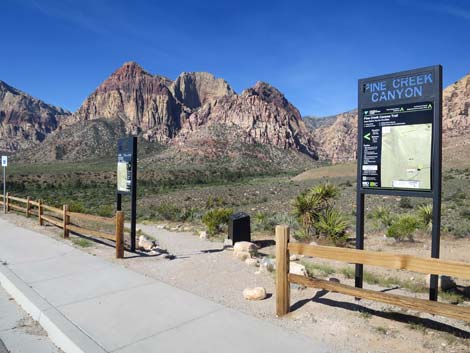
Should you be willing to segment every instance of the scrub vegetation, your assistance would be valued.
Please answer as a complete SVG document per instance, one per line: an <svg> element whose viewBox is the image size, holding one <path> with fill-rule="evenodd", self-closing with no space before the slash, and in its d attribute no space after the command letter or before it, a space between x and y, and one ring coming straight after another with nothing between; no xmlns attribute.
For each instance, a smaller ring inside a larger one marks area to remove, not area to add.
<svg viewBox="0 0 470 353"><path fill-rule="evenodd" d="M171 182L165 182L169 177L160 177L154 181L152 173L139 170L138 199L138 217L143 221L190 223L203 226L202 217L212 210L225 208L248 213L251 217L253 231L273 235L275 224L288 224L298 239L308 241L316 237L344 246L349 238L354 238L355 212L355 189L354 166L343 165L339 174L337 165L315 168L311 178L293 178L294 174L251 176L243 175L232 178L221 174L191 181L190 177ZM7 188L12 194L40 199L50 205L59 207L63 204L69 204L71 210L111 217L115 209L115 163L79 163L72 165L64 162L48 165L18 166L9 168ZM416 234L430 234L432 209L427 198L403 198L387 196L367 196L365 233L381 233L400 240L413 239ZM445 169L443 181L442 232L457 237L470 236L470 168ZM125 196L123 200L124 211L129 214L129 199Z"/></svg>

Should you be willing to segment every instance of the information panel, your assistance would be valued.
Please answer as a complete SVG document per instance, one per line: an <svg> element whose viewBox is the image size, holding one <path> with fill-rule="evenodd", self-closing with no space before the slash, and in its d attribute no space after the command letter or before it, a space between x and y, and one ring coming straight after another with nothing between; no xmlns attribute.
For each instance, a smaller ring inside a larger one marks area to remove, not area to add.
<svg viewBox="0 0 470 353"><path fill-rule="evenodd" d="M363 132L361 178L363 188L391 188L431 190L431 167L433 112L433 101L417 104L407 104L388 107L379 107L362 111Z"/></svg>
<svg viewBox="0 0 470 353"><path fill-rule="evenodd" d="M118 140L118 152L117 175L117 192L126 194L130 193L132 188L132 174L133 176L132 170L134 154L133 147L133 138L124 138Z"/></svg>

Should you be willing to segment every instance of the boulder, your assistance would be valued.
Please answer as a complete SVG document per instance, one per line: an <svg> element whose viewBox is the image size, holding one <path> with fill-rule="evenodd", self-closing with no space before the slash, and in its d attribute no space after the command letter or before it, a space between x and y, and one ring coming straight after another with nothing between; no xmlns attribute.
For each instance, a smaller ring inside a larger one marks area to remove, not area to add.
<svg viewBox="0 0 470 353"><path fill-rule="evenodd" d="M234 252L234 256L242 261L244 261L250 258L251 258L251 254L249 252L245 252L242 251L238 252Z"/></svg>
<svg viewBox="0 0 470 353"><path fill-rule="evenodd" d="M205 231L201 231L199 234L200 239L207 239L208 237L207 232Z"/></svg>
<svg viewBox="0 0 470 353"><path fill-rule="evenodd" d="M262 300L266 298L266 290L262 287L256 287L254 288L247 288L243 290L243 295L246 300Z"/></svg>
<svg viewBox="0 0 470 353"><path fill-rule="evenodd" d="M257 259L253 258L247 258L245 261L245 263L249 266L253 266L258 267L259 265L259 261Z"/></svg>
<svg viewBox="0 0 470 353"><path fill-rule="evenodd" d="M241 241L243 242L237 242L233 247L234 252L247 252L251 254L251 255L255 255L257 254L258 246L253 243L245 241Z"/></svg>
<svg viewBox="0 0 470 353"><path fill-rule="evenodd" d="M143 235L140 235L138 239L138 248L142 250L149 251L153 249L156 245L155 241L149 239Z"/></svg>
<svg viewBox="0 0 470 353"><path fill-rule="evenodd" d="M305 266L296 262L292 262L291 260L289 267L290 265L290 273L293 274L301 276L307 276L307 272Z"/></svg>
<svg viewBox="0 0 470 353"><path fill-rule="evenodd" d="M298 261L300 260L300 256L296 254L290 256L290 261Z"/></svg>
<svg viewBox="0 0 470 353"><path fill-rule="evenodd" d="M438 288L444 291L446 291L456 287L456 284L452 277L448 276L443 275L439 276L438 284ZM430 275L427 275L426 278L426 286L429 287L430 285Z"/></svg>

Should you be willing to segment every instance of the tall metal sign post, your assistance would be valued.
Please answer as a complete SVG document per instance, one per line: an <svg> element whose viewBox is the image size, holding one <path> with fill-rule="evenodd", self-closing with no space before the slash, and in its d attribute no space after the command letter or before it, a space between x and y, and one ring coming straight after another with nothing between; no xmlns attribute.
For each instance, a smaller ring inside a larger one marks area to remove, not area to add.
<svg viewBox="0 0 470 353"><path fill-rule="evenodd" d="M118 140L118 152L117 175L117 198L116 207L118 211L122 209L122 195L131 195L131 251L135 251L136 245L136 229L137 185L137 137L129 137L127 138L122 138Z"/></svg>
<svg viewBox="0 0 470 353"><path fill-rule="evenodd" d="M356 249L364 249L364 203L366 194L387 195L431 198L433 206L432 231L432 258L440 258L441 184L442 161L442 66L438 65L408 71L362 79L358 83L358 148L356 230ZM429 300L437 300L438 288L438 275L431 275ZM362 288L363 280L363 265L356 263L355 276L355 286Z"/></svg>
<svg viewBox="0 0 470 353"><path fill-rule="evenodd" d="M2 156L1 159L1 163L3 170L3 199L4 209L4 213L6 213L6 168L8 164L8 157L6 156Z"/></svg>

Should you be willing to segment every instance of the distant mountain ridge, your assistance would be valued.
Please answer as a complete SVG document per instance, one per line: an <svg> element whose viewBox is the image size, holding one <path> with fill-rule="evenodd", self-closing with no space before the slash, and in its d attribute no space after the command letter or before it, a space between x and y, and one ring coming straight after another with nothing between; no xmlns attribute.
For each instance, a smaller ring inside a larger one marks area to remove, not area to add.
<svg viewBox="0 0 470 353"><path fill-rule="evenodd" d="M205 72L183 72L173 81L163 76L150 74L134 62L127 62L102 83L83 103L80 108L61 124L59 128L49 139L55 145L60 144L60 138L53 135L67 136L65 130L72 129L82 122L97 120L120 120L123 124L123 134L138 134L147 141L160 143L174 149L187 150L184 146L198 145L200 152L210 145L212 139L210 126L217 125L235 128L236 134L226 134L227 146L238 145L229 139L236 139L243 143L269 145L280 149L298 151L313 159L317 159L316 146L299 112L284 96L280 91L266 83L258 82L255 86L237 94L226 81ZM64 145L63 152L57 155L67 159L67 151L71 149ZM193 139L206 141L205 145L190 143ZM81 124L80 129L90 126ZM35 153L28 152L24 154L31 156ZM93 136L84 132L82 136ZM73 152L73 158L80 158ZM47 155L53 156L54 152Z"/></svg>
<svg viewBox="0 0 470 353"><path fill-rule="evenodd" d="M38 100L0 81L0 150L9 153L20 151L18 156L28 161L53 160L76 160L98 158L114 151L116 138L126 134L138 134L143 141L156 144L156 150L164 149L168 160L179 159L178 153L207 160L241 158L245 155L251 158L279 163L296 151L307 158L294 159L303 163L318 160L339 163L356 160L357 143L357 111L355 110L324 118L308 117L302 118L297 108L291 104L279 90L265 82L258 82L238 95L226 81L206 72L183 72L174 80L147 72L135 62L127 62L115 71L87 97L79 109L73 114ZM470 74L444 89L443 98L443 123L444 139L454 136L470 135ZM244 145L256 147L244 149L244 153L234 150ZM260 150L271 155L263 157ZM276 150L289 152L283 155ZM255 146L266 146L270 148L259 148Z"/></svg>
<svg viewBox="0 0 470 353"><path fill-rule="evenodd" d="M0 80L0 152L4 152L9 153L29 146L34 143L41 142L53 131L58 127L61 121L69 116L71 113L63 109L45 103L9 85Z"/></svg>

